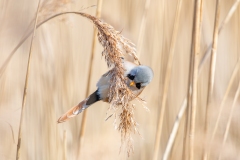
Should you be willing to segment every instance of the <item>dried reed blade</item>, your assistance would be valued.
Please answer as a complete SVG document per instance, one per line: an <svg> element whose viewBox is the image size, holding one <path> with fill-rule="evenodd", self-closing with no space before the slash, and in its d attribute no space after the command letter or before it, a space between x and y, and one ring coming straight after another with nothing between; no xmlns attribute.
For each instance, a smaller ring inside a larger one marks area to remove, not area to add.
<svg viewBox="0 0 240 160"><path fill-rule="evenodd" d="M180 123L181 120L183 115L184 114L187 107L187 99L184 99L183 103L178 114L174 123L174 125L170 135L169 140L168 140L166 149L163 155L163 160L167 160L171 151L173 145L177 134L178 132L178 130Z"/></svg>
<svg viewBox="0 0 240 160"><path fill-rule="evenodd" d="M200 48L201 31L202 21L202 0L199 0L195 1L195 16L194 35L194 41L193 43L194 47L193 58L194 56L193 69L193 78L192 76L193 81L192 100L190 126L190 132L189 137L190 135L189 142L189 158L190 160L194 160L194 148L195 124L197 105L197 93L198 75L199 56Z"/></svg>
<svg viewBox="0 0 240 160"><path fill-rule="evenodd" d="M210 139L210 143L208 148L207 149L206 156L204 157L208 158L209 154L210 156L211 149L213 142L215 136L217 131L220 120L222 113L224 105L225 107L225 103L226 101L228 96L233 84L235 78L239 69L240 61L240 60L239 58L233 72L227 87L227 89L225 93L222 101L220 105L220 107L217 118L216 122L214 126L213 132Z"/></svg>
<svg viewBox="0 0 240 160"><path fill-rule="evenodd" d="M14 133L12 125L8 122L7 121L3 121L6 122L8 124L11 130L12 137L14 144L15 142Z"/></svg>
<svg viewBox="0 0 240 160"><path fill-rule="evenodd" d="M209 118L208 120L209 113L208 113L212 103L212 97L214 82L215 72L216 60L217 52L218 34L219 23L220 13L220 5L219 0L216 1L215 19L214 25L213 38L213 43L211 53L210 66L209 77L208 84L207 101L206 109L205 114L205 137L207 136L208 130L208 124ZM204 157L207 159L206 151L204 151Z"/></svg>
<svg viewBox="0 0 240 160"><path fill-rule="evenodd" d="M221 147L220 146L219 156L218 160L221 160L221 157L222 153L221 155L222 152L227 139L231 123L232 118L233 116L233 112L236 106L236 103L239 97L240 87L240 79L239 81L238 88L234 97L233 104L232 104L230 113L227 124L225 131L224 136Z"/></svg>
<svg viewBox="0 0 240 160"><path fill-rule="evenodd" d="M38 3L36 15L34 26L33 34L31 40L29 53L27 67L26 76L25 80L23 96L22 105L22 109L20 117L19 129L18 134L18 140L17 147L16 160L18 160L20 156L21 142L22 130L23 120L24 112L24 108L26 104L26 99L28 83L28 80L30 68L31 57L32 51L33 39L35 35L36 28L38 17L39 8L40 4L40 0L38 2Z"/></svg>
<svg viewBox="0 0 240 160"><path fill-rule="evenodd" d="M158 121L158 127L156 135L155 145L154 150L154 158L152 159L157 160L158 158L158 156L160 148L160 143L162 131L162 128L164 116L166 105L168 93L170 81L172 69L173 59L174 55L175 45L178 31L180 12L181 12L181 8L182 0L178 0L177 8L176 10L174 24L172 36L169 53L169 57L168 60L166 73L164 83L163 97L162 100L160 113Z"/></svg>
<svg viewBox="0 0 240 160"><path fill-rule="evenodd" d="M7 67L7 66L12 58L12 57L17 50L25 41L30 35L28 31L29 30L31 26L34 21L34 18L29 24L25 32L25 33L21 39L19 43L8 56L2 65L0 69L0 78L1 78L3 74ZM33 30L32 31L33 33Z"/></svg>

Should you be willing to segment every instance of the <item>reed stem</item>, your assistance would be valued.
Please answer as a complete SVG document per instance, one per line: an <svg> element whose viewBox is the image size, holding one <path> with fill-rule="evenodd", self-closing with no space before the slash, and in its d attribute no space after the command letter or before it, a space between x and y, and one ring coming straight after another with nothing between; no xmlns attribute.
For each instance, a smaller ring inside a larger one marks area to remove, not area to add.
<svg viewBox="0 0 240 160"><path fill-rule="evenodd" d="M190 121L189 146L189 158L190 160L194 160L194 149L195 131L195 123L197 108L197 94L198 76L198 71L199 59L200 45L201 35L202 17L202 0L196 0L195 3L195 16L194 35L194 39L193 43L194 47L193 57L193 75L192 80L193 78L192 96L191 115Z"/></svg>
<svg viewBox="0 0 240 160"><path fill-rule="evenodd" d="M18 160L20 157L21 142L22 134L22 129L24 113L24 109L26 104L27 91L28 83L29 74L30 70L30 66L32 51L33 40L35 36L36 27L38 18L39 7L40 5L40 0L38 2L38 3L36 15L34 26L33 33L31 40L29 53L27 67L26 75L25 80L23 96L22 103L22 109L20 117L19 129L18 134L18 140L17 147L16 160Z"/></svg>
<svg viewBox="0 0 240 160"><path fill-rule="evenodd" d="M209 111L212 104L212 98L214 83L215 71L216 63L217 49L218 37L218 33L220 13L220 0L217 0L216 2L215 19L214 25L213 38L213 43L211 52L210 67L209 76L208 85L207 102L205 114L205 131L204 129L205 135L205 140L207 137L208 132L209 116ZM206 160L207 158L207 156L206 151L205 149L204 158Z"/></svg>
<svg viewBox="0 0 240 160"><path fill-rule="evenodd" d="M160 145L161 141L160 143L162 132L162 128L164 116L166 105L168 93L170 81L172 69L173 59L174 57L175 45L177 37L179 22L180 13L181 9L182 0L178 0L177 9L175 15L174 25L173 30L172 36L171 43L170 47L168 60L166 73L164 82L164 86L162 102L161 107L158 123L158 129L156 135L155 145L154 150L154 160L157 160L158 158Z"/></svg>

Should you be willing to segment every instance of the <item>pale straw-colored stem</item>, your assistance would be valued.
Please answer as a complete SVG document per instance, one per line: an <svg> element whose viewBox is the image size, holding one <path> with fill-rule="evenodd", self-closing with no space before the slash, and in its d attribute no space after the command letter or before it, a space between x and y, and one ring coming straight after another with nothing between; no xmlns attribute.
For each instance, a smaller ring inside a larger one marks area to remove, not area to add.
<svg viewBox="0 0 240 160"><path fill-rule="evenodd" d="M26 99L28 83L29 74L30 70L30 66L32 51L33 40L35 35L36 28L38 17L39 8L40 4L40 0L38 2L38 3L36 15L34 26L33 34L31 40L29 53L27 67L26 75L25 80L23 96L22 103L22 108L20 118L19 128L18 135L18 141L17 145L16 160L18 160L20 157L21 141L22 133L22 129L24 113L24 108L26 104Z"/></svg>
<svg viewBox="0 0 240 160"><path fill-rule="evenodd" d="M64 158L63 156L64 160L67 160L67 135L66 130L64 130L63 134L63 138L64 152Z"/></svg>
<svg viewBox="0 0 240 160"><path fill-rule="evenodd" d="M164 86L162 102L161 107L158 123L158 127L156 135L155 145L154 150L154 158L152 159L156 160L158 159L158 155L160 148L160 142L161 138L163 121L164 117L165 110L169 87L171 74L174 55L175 46L178 30L180 13L181 9L182 0L178 0L177 9L176 11L174 24L172 36L170 48L168 60L166 73L164 82Z"/></svg>
<svg viewBox="0 0 240 160"><path fill-rule="evenodd" d="M189 143L189 158L190 160L194 160L194 149L195 131L195 123L197 107L197 94L198 76L198 69L199 61L200 45L201 35L202 17L202 0L196 0L195 3L195 15L194 34L194 39L193 44L194 48L193 57L194 62L193 63L193 75L192 79L193 79L192 97L191 114L190 124Z"/></svg>
<svg viewBox="0 0 240 160"><path fill-rule="evenodd" d="M226 129L224 133L224 136L222 144L220 148L219 155L219 156L218 160L221 160L221 154L222 152L227 139L231 123L231 122L233 115L234 112L233 112L236 106L236 103L239 97L240 87L240 79L239 81L238 88L234 97L233 104L232 104L230 113L227 124Z"/></svg>
<svg viewBox="0 0 240 160"><path fill-rule="evenodd" d="M97 28L94 28L93 39L91 53L89 63L88 69L89 68L88 72L87 87L85 97L88 97L90 93L90 89L92 72L93 68L92 67L93 62L96 48L97 40L97 32L98 32ZM78 152L77 156L80 157L81 152L81 148L83 145L84 139L84 135L86 126L87 110L85 110L82 115L82 119L81 123L78 146ZM96 18L99 18L101 16L102 4L103 0L98 0L96 14Z"/></svg>
<svg viewBox="0 0 240 160"><path fill-rule="evenodd" d="M208 125L209 121L208 117L209 115L208 113L212 103L212 97L214 82L215 72L216 60L217 52L218 34L219 23L220 11L220 0L217 0L216 2L215 19L214 26L213 37L213 41L211 53L210 66L209 77L208 84L207 101L206 109L205 114L205 137L207 137L208 129ZM207 159L206 150L204 152L204 159Z"/></svg>
<svg viewBox="0 0 240 160"><path fill-rule="evenodd" d="M192 80L193 74L193 58L194 58L193 54L190 54L189 63L188 81L188 86L187 95L185 99L187 99L187 110L185 121L184 131L183 146L182 159L188 159L189 155L189 136L188 136L190 132L190 121L191 115L192 93L192 88L193 78ZM195 16L193 16L192 34L192 41L193 43L194 35L194 30ZM193 53L193 50L194 48L192 44L191 47L190 53Z"/></svg>
<svg viewBox="0 0 240 160"><path fill-rule="evenodd" d="M184 114L187 107L187 99L184 99L183 103L178 114L174 123L174 125L168 141L167 144L167 145L166 149L163 155L163 160L167 160L171 151L173 145L177 134L178 132L178 130L180 123L181 120L183 115Z"/></svg>
<svg viewBox="0 0 240 160"><path fill-rule="evenodd" d="M137 45L138 51L138 57L140 58L142 52L144 35L145 32L146 22L148 12L151 1L152 0L146 0L145 5L144 12L142 17L141 22L139 33Z"/></svg>

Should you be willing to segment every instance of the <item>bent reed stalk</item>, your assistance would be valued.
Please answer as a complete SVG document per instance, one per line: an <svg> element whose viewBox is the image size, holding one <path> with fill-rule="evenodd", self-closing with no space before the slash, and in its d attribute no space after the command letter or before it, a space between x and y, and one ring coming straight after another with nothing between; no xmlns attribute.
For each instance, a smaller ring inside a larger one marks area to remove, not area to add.
<svg viewBox="0 0 240 160"><path fill-rule="evenodd" d="M122 141L122 145L126 144L128 156L133 152L133 145L132 138L131 134L137 132L137 124L134 117L134 111L135 107L129 103L131 100L136 99L143 103L143 100L132 93L132 92L127 86L125 82L126 78L124 75L125 68L124 70L122 63L122 58L125 54L129 55L133 57L136 63L141 64L137 56L136 57L136 52L135 45L129 40L121 35L121 32L117 31L110 25L91 15L82 12L72 11L74 12L68 11L70 12L62 12L51 16L37 25L36 29L48 21L54 18L62 15L71 14L76 14L86 18L92 21L96 28L97 28L98 32L97 36L100 43L104 49L102 54L105 58L108 67L115 67L109 71L109 75L113 78L110 79L110 90L109 97L110 109L115 111L121 108L122 112L119 116L120 122L117 129L121 132ZM18 47L31 35L32 31L30 31L23 39L17 47Z"/></svg>

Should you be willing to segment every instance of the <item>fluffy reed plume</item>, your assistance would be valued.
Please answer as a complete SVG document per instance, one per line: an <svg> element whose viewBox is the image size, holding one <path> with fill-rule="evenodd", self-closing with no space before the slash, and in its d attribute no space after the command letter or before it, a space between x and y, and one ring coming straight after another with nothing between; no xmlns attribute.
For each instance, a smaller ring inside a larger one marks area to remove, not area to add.
<svg viewBox="0 0 240 160"><path fill-rule="evenodd" d="M141 101L143 101L132 93L125 83L126 79L124 75L125 70L122 64L122 57L127 54L133 57L135 61L136 61L140 64L139 60L136 56L136 50L133 43L129 40L124 37L110 25L93 16L83 13L79 13L83 16L91 20L94 24L98 30L98 34L97 34L99 42L100 42L104 49L102 53L107 63L108 67L114 67L107 73L111 77L110 82L110 89L109 96L110 110L116 111L120 109L123 111L119 115L120 122L117 129L121 132L122 142L123 145L125 141L126 143L127 151L129 156L132 151L133 153L133 147L132 142L131 133L137 131L136 124L137 124L134 118L134 105L130 105L130 101L136 98Z"/></svg>

